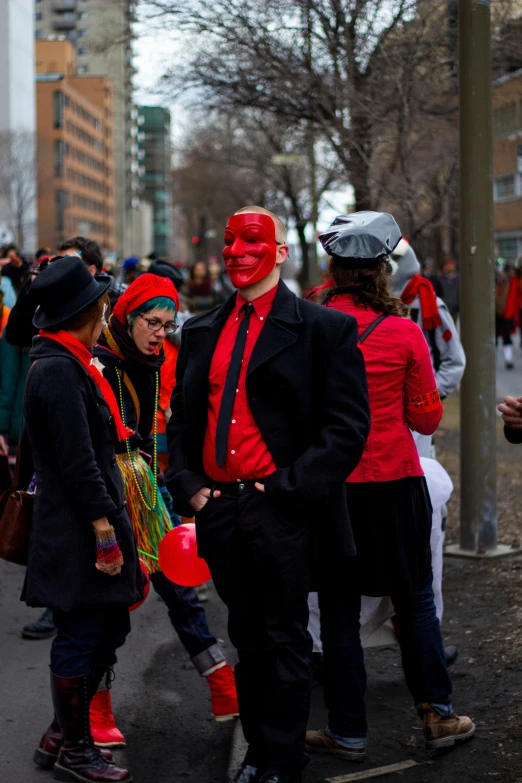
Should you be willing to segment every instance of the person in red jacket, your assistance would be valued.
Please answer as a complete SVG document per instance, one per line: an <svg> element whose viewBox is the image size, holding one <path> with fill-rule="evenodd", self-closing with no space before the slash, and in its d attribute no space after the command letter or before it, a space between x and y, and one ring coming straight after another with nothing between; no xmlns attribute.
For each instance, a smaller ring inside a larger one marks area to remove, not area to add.
<svg viewBox="0 0 522 783"><path fill-rule="evenodd" d="M470 718L455 716L450 697L452 688L445 661L443 644L433 596L430 539L432 510L429 493L410 429L429 435L436 430L443 413L428 347L420 327L405 316L402 303L387 292L388 257L402 236L392 216L372 211L337 217L329 230L319 238L331 258L330 290L323 304L358 319L359 344L364 356L368 381L371 427L362 459L347 479L346 492L357 552L354 566L337 585L319 591L324 662L325 701L330 715L327 729L307 732L307 749L359 761L365 758L367 729L364 698L366 676L359 632L361 595L391 596L396 611L405 679L423 722L427 749L450 746L473 735L475 728Z"/></svg>

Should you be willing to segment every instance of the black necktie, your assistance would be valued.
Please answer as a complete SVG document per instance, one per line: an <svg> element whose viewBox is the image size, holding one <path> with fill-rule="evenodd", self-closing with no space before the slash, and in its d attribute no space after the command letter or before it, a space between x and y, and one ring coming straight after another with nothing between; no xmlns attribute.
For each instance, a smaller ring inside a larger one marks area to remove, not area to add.
<svg viewBox="0 0 522 783"><path fill-rule="evenodd" d="M250 317L254 309L253 304L249 303L241 308L240 313L244 309L244 315L239 327L228 370L218 418L216 434L216 453L217 463L220 468L225 465L227 457L227 445L229 428L240 374Z"/></svg>

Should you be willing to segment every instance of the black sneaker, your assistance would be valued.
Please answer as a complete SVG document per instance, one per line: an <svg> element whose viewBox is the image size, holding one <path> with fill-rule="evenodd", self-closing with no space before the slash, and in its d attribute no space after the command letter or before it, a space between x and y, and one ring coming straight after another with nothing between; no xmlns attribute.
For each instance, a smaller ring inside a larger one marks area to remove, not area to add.
<svg viewBox="0 0 522 783"><path fill-rule="evenodd" d="M41 640L54 637L57 632L57 630L53 622L52 610L46 609L38 620L25 626L22 631L22 637L28 639Z"/></svg>

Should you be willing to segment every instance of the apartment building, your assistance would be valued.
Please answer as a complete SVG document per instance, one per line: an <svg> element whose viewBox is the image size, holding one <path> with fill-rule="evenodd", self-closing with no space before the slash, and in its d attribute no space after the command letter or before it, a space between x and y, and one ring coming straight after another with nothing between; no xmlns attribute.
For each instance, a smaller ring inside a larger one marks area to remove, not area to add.
<svg viewBox="0 0 522 783"><path fill-rule="evenodd" d="M114 94L112 85L105 77L78 75L75 49L69 41L37 41L36 46L37 125L38 157L38 245L55 248L66 238L80 234L85 235L99 243L105 253L114 251L116 242L115 231L114 112Z"/></svg>
<svg viewBox="0 0 522 783"><path fill-rule="evenodd" d="M493 153L495 250L496 254L513 263L522 253L522 69L496 80L493 85L493 122L494 144Z"/></svg>
<svg viewBox="0 0 522 783"><path fill-rule="evenodd" d="M138 112L133 104L133 80L134 74L132 41L133 37L132 27L137 0L34 0L35 35L38 42L51 38L68 40L76 50L78 76L104 76L112 82L114 107L114 166L116 183L115 198L116 251L120 257L132 254L133 219L142 220L139 208Z"/></svg>

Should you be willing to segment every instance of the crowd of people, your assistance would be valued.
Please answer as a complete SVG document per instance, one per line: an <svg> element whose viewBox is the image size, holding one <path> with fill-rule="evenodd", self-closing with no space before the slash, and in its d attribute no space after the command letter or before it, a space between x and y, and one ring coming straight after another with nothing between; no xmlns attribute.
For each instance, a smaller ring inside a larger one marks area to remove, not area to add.
<svg viewBox="0 0 522 783"><path fill-rule="evenodd" d="M9 381L16 404L0 424L2 456L18 448L20 485L36 493L23 601L45 613L23 632L27 638L53 637L50 672L54 715L35 752L34 761L63 781L131 781L130 771L116 765L110 751L126 742L113 715L109 690L119 650L130 631L129 608L142 601L149 582L166 604L170 621L197 671L208 682L215 719L240 717L248 750L234 783L300 783L311 753L325 753L361 762L367 753L366 678L362 646L365 625L391 623L402 657L405 679L422 723L427 750L450 747L474 736L474 722L454 714L449 667L458 651L444 648L441 634L444 509L452 484L437 460L433 437L443 414L442 400L457 388L466 364L455 323L455 302L438 296L391 214L364 212L338 216L319 239L330 259L329 279L302 299L280 280L288 252L284 222L264 208L247 205L229 218L224 233L224 266L195 264L189 279L165 260L126 259L120 280L106 272L98 245L80 236L61 245L56 256L46 249L30 266L12 248L2 268L3 318L2 350L7 345ZM239 657L234 672L211 631L196 589L175 584L159 569L158 548L165 535L183 521L195 517L199 555L207 561L217 592L229 611L229 635ZM328 725L308 728L313 673L321 670ZM522 398L508 398L501 407L509 440L521 442ZM190 305L200 314L186 320ZM445 270L450 284L457 271Z"/></svg>

